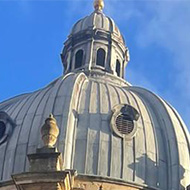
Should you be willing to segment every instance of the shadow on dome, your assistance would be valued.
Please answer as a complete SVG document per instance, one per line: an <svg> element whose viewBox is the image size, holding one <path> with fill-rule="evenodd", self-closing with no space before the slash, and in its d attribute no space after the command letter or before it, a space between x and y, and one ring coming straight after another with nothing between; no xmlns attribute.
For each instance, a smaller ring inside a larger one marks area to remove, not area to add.
<svg viewBox="0 0 190 190"><path fill-rule="evenodd" d="M162 167L160 161L157 162L153 160L146 154L142 154L144 155L136 159L136 163L130 164L129 167L130 168L134 170L136 170L134 178L134 181L139 180L135 178L140 178L145 184L151 187L155 187L163 189L168 189L169 187L173 189L186 190L186 189L181 183L179 184L179 188L174 185L174 181L172 181L177 179L173 179L169 180L166 172L168 171L167 166L166 167L164 171ZM179 179L180 182L185 178L184 173L185 175L185 169L181 166L179 166L178 171L176 168L177 175L179 176L180 180ZM147 169L143 168L145 163L146 168ZM170 183L169 185L169 181L171 181ZM144 173L143 171L144 169Z"/></svg>

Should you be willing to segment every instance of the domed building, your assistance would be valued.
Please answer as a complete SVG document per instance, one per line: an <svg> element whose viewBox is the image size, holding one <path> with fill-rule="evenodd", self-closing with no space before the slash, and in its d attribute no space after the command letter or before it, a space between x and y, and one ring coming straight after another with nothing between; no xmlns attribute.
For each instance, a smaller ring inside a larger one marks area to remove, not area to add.
<svg viewBox="0 0 190 190"><path fill-rule="evenodd" d="M122 35L113 20L102 12L104 5L103 0L95 0L94 5L95 9L92 14L78 21L73 27L64 45L61 57L64 68L64 75L60 77L45 87L32 93L21 95L5 101L0 104L0 190L66 189L83 190L137 190L141 189L154 190L185 190L190 183L190 140L187 128L179 115L174 108L163 99L146 89L134 86L124 80L126 66L129 61L129 52ZM49 145L53 138L57 139L56 147L58 151L52 146L44 146L42 140ZM41 136L41 129L43 125L53 132L47 132L46 128L42 130L48 137ZM59 126L59 136L54 135L53 126ZM49 117L50 112L54 115Z"/></svg>

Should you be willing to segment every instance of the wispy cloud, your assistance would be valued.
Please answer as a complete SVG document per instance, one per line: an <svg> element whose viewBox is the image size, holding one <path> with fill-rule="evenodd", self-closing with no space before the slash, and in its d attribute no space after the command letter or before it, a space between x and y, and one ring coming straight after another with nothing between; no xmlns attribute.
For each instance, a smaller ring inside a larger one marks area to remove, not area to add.
<svg viewBox="0 0 190 190"><path fill-rule="evenodd" d="M112 1L109 5L110 14L114 15L119 21L123 22L124 20L129 21L133 18L139 19L140 23L139 30L134 33L136 40L136 45L142 48L150 48L156 45L168 51L172 56L171 58L172 64L170 62L170 67L168 71L169 79L168 84L162 84L168 87L163 90L158 92L162 96L169 100L180 112L185 120L189 127L190 125L190 65L190 24L189 20L190 16L190 1L127 1ZM145 77L143 77L143 73L139 73L139 71L131 70L128 74L132 80L137 84L142 86L143 84L151 89L155 89L155 91L159 91L154 87L154 81L150 81ZM160 67L162 67L162 57L160 60ZM153 73L156 71L152 71Z"/></svg>
<svg viewBox="0 0 190 190"><path fill-rule="evenodd" d="M163 47L168 49L172 53L173 57L173 61L172 66L168 72L169 74L171 71L173 77L170 79L169 90L164 92L163 93L172 99L176 99L172 101L174 101L177 107L183 107L183 114L188 125L190 124L189 118L190 114L190 52L190 24L189 20L190 16L190 1L177 1L173 2L160 2L153 6L150 4L147 6L154 11L154 15L151 19L146 19L146 27L144 27L137 37L137 40L141 46L149 46L155 44Z"/></svg>

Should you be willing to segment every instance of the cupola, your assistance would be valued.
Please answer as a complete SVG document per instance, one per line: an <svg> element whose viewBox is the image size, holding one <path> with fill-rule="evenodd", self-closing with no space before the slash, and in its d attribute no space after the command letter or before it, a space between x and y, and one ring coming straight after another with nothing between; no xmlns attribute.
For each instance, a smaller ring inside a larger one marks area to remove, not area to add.
<svg viewBox="0 0 190 190"><path fill-rule="evenodd" d="M64 74L43 88L31 93L20 95L0 103L0 190L119 190L185 190L190 183L190 138L188 129L175 109L159 96L148 90L141 87L133 86L123 79L124 75L124 68L129 60L128 51L122 36L114 22L102 12L105 3L101 0L95 0L94 5L94 12L90 15L79 21L74 25L64 47L61 55L64 67Z"/></svg>
<svg viewBox="0 0 190 190"><path fill-rule="evenodd" d="M123 37L118 28L112 19L106 16L103 12L104 4L103 0L94 0L94 11L88 16L78 21L72 28L71 32L66 41L61 55L62 61L64 68L64 73L86 71L100 71L107 72L119 77L124 78L124 70L129 60L129 55L128 48L125 47L125 42Z"/></svg>

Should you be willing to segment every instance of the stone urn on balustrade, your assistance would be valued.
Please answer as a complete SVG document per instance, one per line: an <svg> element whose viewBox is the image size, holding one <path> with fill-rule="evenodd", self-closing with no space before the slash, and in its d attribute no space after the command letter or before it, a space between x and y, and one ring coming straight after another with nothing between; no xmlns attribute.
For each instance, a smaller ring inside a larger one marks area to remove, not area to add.
<svg viewBox="0 0 190 190"><path fill-rule="evenodd" d="M59 129L57 125L56 120L51 113L50 116L45 120L45 124L42 126L41 131L42 139L45 147L53 148L57 140L57 138L59 134Z"/></svg>

